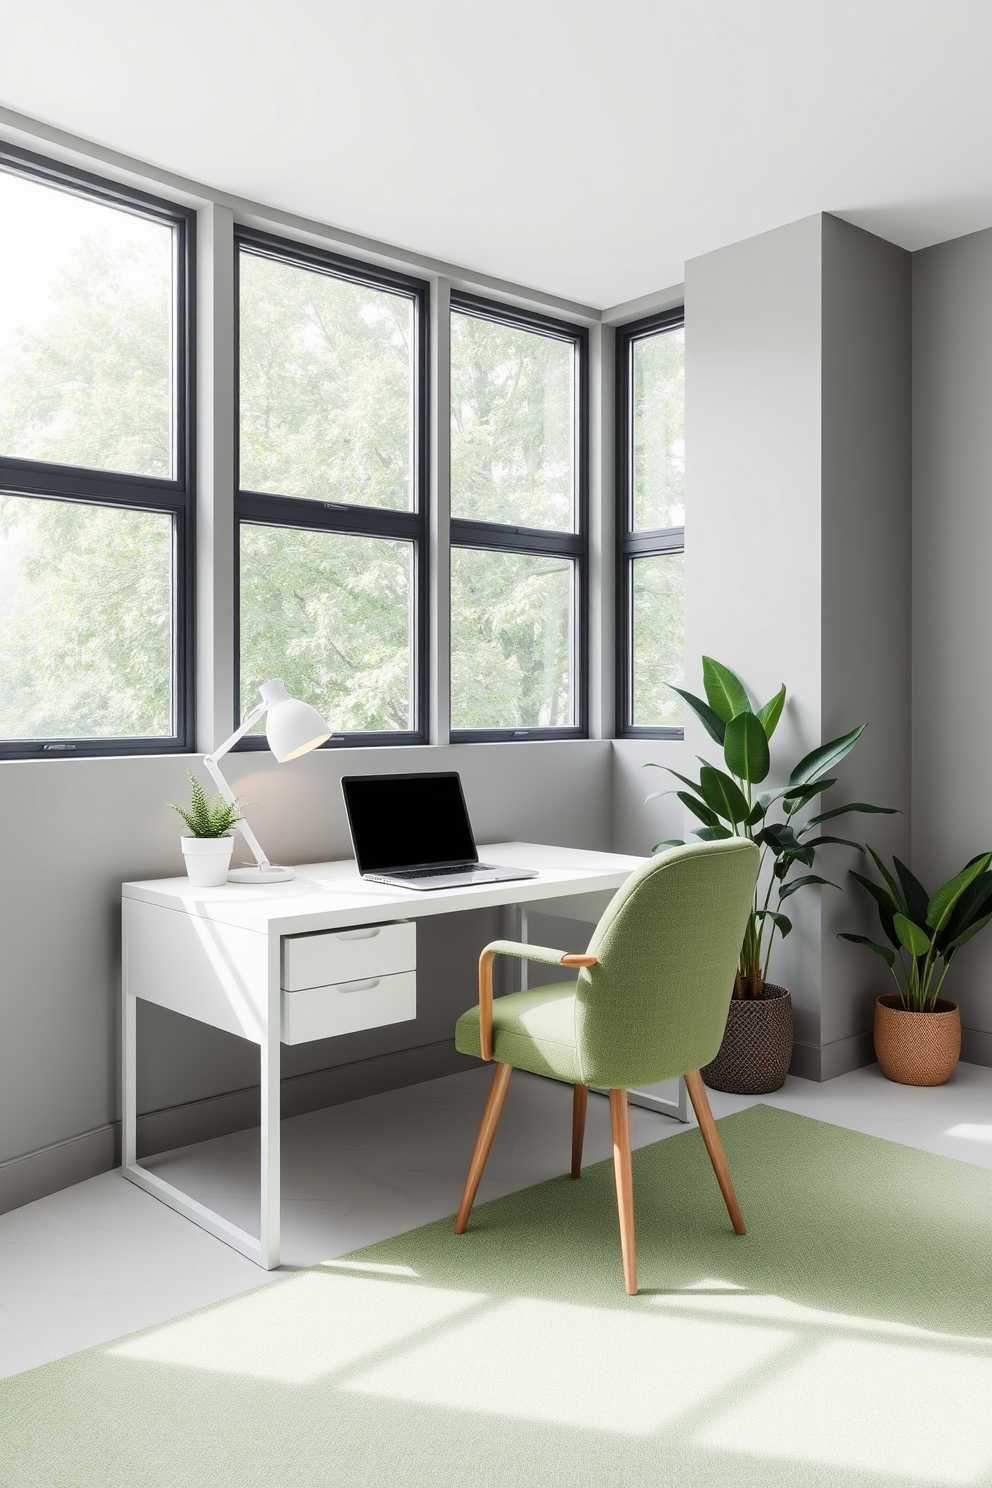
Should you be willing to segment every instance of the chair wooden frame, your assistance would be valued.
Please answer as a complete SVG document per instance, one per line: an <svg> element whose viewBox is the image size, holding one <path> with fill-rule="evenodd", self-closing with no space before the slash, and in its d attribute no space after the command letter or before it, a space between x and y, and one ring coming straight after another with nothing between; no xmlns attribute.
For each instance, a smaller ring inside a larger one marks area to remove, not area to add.
<svg viewBox="0 0 992 1488"><path fill-rule="evenodd" d="M506 1098L513 1066L493 1059L493 964L496 954L525 955L526 948L522 946L511 951L486 946L479 963L480 1053L484 1060L495 1063L495 1073L478 1134L454 1228L457 1235L465 1232ZM609 1096L614 1165L624 1282L627 1295L637 1295L637 1279L632 1170L627 1090L611 1088ZM736 1234L744 1235L746 1230L700 1072L687 1070L683 1075L706 1149ZM570 1177L580 1178L589 1087L573 1085L572 1139ZM558 965L588 968L597 964L594 956L561 952ZM547 963L549 957L542 955L539 959Z"/></svg>

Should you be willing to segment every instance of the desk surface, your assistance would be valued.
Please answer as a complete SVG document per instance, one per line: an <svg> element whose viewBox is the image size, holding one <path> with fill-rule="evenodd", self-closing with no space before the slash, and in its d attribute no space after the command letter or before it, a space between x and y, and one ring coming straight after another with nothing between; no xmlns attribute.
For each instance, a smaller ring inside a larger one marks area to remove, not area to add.
<svg viewBox="0 0 992 1488"><path fill-rule="evenodd" d="M512 842L479 846L480 859L502 865L538 869L538 878L420 891L362 881L353 860L299 866L294 881L263 886L228 884L215 888L195 888L186 877L127 883L122 887L124 896L207 920L268 934L297 933L375 922L384 918L422 917L507 904L535 903L562 897L572 886L576 895L615 890L644 860L639 857L536 844Z"/></svg>

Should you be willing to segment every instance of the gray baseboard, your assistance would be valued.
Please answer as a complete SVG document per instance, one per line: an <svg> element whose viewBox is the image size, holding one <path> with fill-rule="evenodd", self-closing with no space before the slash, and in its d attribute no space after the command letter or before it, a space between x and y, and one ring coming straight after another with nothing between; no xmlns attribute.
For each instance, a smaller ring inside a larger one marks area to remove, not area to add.
<svg viewBox="0 0 992 1488"><path fill-rule="evenodd" d="M282 1115L289 1117L478 1067L478 1061L457 1053L450 1039L288 1078L281 1082ZM120 1163L120 1122L116 1122L0 1164L0 1214L117 1167ZM259 1125L259 1089L251 1087L138 1116L138 1150L140 1158Z"/></svg>
<svg viewBox="0 0 992 1488"><path fill-rule="evenodd" d="M822 1046L796 1041L789 1073L799 1077L819 1082L826 1081L875 1062L872 1030L866 1030Z"/></svg>
<svg viewBox="0 0 992 1488"><path fill-rule="evenodd" d="M0 1214L114 1168L119 1165L119 1122L68 1139L31 1153L0 1163Z"/></svg>
<svg viewBox="0 0 992 1488"><path fill-rule="evenodd" d="M964 1062L988 1067L992 1066L992 1032L981 1030L962 1028L962 1050L961 1057Z"/></svg>
<svg viewBox="0 0 992 1488"><path fill-rule="evenodd" d="M796 1041L789 1074L820 1082L832 1079L875 1062L872 1030L865 1030L859 1033L821 1046ZM981 1030L962 1028L961 1061L992 1068L992 1032Z"/></svg>

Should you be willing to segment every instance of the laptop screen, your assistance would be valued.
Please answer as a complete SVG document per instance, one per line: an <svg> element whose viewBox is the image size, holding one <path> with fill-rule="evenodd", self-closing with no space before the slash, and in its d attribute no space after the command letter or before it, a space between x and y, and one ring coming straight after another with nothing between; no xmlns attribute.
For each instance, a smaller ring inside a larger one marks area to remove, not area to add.
<svg viewBox="0 0 992 1488"><path fill-rule="evenodd" d="M361 873L391 871L399 869L477 861L477 852L457 772L346 777L341 780L356 859Z"/></svg>

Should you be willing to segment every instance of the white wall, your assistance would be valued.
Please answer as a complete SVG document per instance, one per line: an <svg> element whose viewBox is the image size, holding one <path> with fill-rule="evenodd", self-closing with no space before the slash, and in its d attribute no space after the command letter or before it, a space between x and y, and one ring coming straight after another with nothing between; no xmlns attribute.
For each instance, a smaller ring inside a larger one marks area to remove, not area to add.
<svg viewBox="0 0 992 1488"><path fill-rule="evenodd" d="M988 601L992 546L992 230L932 247L914 255L913 702L913 866L926 885L936 887L977 853L992 846L992 788L988 779L992 728L992 634ZM960 1002L964 1027L963 1058L992 1065L992 933L986 931L962 950L948 983L948 995Z"/></svg>

